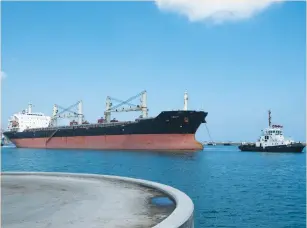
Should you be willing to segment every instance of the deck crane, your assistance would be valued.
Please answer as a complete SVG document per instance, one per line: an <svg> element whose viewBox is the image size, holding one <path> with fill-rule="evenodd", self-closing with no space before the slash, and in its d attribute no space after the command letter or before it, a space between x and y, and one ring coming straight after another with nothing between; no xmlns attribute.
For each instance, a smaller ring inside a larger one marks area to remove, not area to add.
<svg viewBox="0 0 307 228"><path fill-rule="evenodd" d="M120 103L124 103L125 101L115 98L109 96L109 98L111 101L115 101ZM136 107L137 105L130 103L126 102L127 105Z"/></svg>
<svg viewBox="0 0 307 228"><path fill-rule="evenodd" d="M78 101L78 102L72 105L67 108L64 108L59 105L55 104L53 108L53 114L51 120L52 125L55 126L57 125L57 119L60 118L78 118L78 124L82 124L84 115L82 113L82 101ZM78 111L77 112L72 110L74 108L75 108L78 107ZM58 111L59 107L63 111L59 112ZM67 115L63 114L66 112L70 113Z"/></svg>
<svg viewBox="0 0 307 228"><path fill-rule="evenodd" d="M147 94L146 90L145 90L140 93L136 95L131 97L125 101L124 101L110 97L110 96L107 97L106 102L106 110L104 113L106 122L110 122L111 118L111 112L121 112L138 111L142 111L142 118L146 118L148 116L147 101ZM138 97L140 97L141 104L140 105L136 105L129 103L133 100L137 98ZM121 102L121 103L112 107L112 101L114 101ZM120 108L120 107L126 104L126 105L130 105L131 106L126 108L124 107Z"/></svg>

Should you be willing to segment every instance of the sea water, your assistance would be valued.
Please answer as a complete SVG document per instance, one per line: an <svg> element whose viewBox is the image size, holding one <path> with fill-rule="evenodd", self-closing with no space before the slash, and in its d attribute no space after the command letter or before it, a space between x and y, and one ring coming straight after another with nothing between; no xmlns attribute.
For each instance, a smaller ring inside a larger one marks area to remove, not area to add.
<svg viewBox="0 0 307 228"><path fill-rule="evenodd" d="M37 171L60 172L88 173L127 176L127 177L140 178L158 182L172 186L186 193L193 200L195 207L194 217L195 223L195 228L212 227L267 227L278 228L289 227L302 228L306 226L306 153L282 153L248 152L240 152L236 146L208 146L202 151L193 153L153 152L73 150L67 150L2 148L2 171Z"/></svg>

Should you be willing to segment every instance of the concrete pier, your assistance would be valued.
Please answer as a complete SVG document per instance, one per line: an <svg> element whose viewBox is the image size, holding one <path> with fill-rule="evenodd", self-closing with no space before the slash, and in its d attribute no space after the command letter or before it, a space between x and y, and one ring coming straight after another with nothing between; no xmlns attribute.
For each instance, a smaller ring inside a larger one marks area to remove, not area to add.
<svg viewBox="0 0 307 228"><path fill-rule="evenodd" d="M55 173L26 173L4 172L1 177L2 185L2 227L7 228L22 228L26 227L37 228L45 227L54 228L102 227L106 228L129 227L182 228L188 228L193 227L193 219L194 205L190 198L182 192L169 186L144 180L114 176L87 174ZM155 199L164 199L168 200L168 204L157 204Z"/></svg>

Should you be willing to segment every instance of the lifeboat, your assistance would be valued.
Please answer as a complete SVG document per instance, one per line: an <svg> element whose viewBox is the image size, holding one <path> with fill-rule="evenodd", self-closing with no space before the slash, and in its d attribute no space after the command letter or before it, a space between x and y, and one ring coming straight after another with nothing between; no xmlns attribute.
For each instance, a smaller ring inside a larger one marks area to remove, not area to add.
<svg viewBox="0 0 307 228"><path fill-rule="evenodd" d="M12 121L12 127L18 127L19 125L20 124L16 121Z"/></svg>
<svg viewBox="0 0 307 228"><path fill-rule="evenodd" d="M104 119L102 118L100 118L100 120L99 118L97 122L100 123L104 123Z"/></svg>
<svg viewBox="0 0 307 228"><path fill-rule="evenodd" d="M70 126L77 125L78 123L78 122L73 120L73 121L70 122Z"/></svg>

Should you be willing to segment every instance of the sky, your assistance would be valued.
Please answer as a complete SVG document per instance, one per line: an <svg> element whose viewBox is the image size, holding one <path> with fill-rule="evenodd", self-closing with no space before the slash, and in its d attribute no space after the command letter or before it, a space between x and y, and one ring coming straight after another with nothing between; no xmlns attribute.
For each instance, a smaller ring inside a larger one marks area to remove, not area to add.
<svg viewBox="0 0 307 228"><path fill-rule="evenodd" d="M272 110L272 122L284 125L284 134L296 140L305 141L306 135L306 47L305 2L273 2L268 0L250 1L231 1L234 5L216 4L208 5L208 0L158 0L150 2L2 2L2 61L1 72L2 111L1 116L2 128L6 128L9 116L27 107L28 102L34 103L33 110L51 115L54 103L66 107L82 99L85 118L90 122L95 122L104 114L106 97L110 96L124 100L146 89L148 98L149 116L155 116L165 110L183 109L183 97L186 90L189 95L188 108L192 110L203 110L207 112L207 126L214 141L255 141L268 123L268 109ZM201 141L211 140L203 124L196 133L196 138ZM113 114L119 120L133 119L139 116L139 112Z"/></svg>

